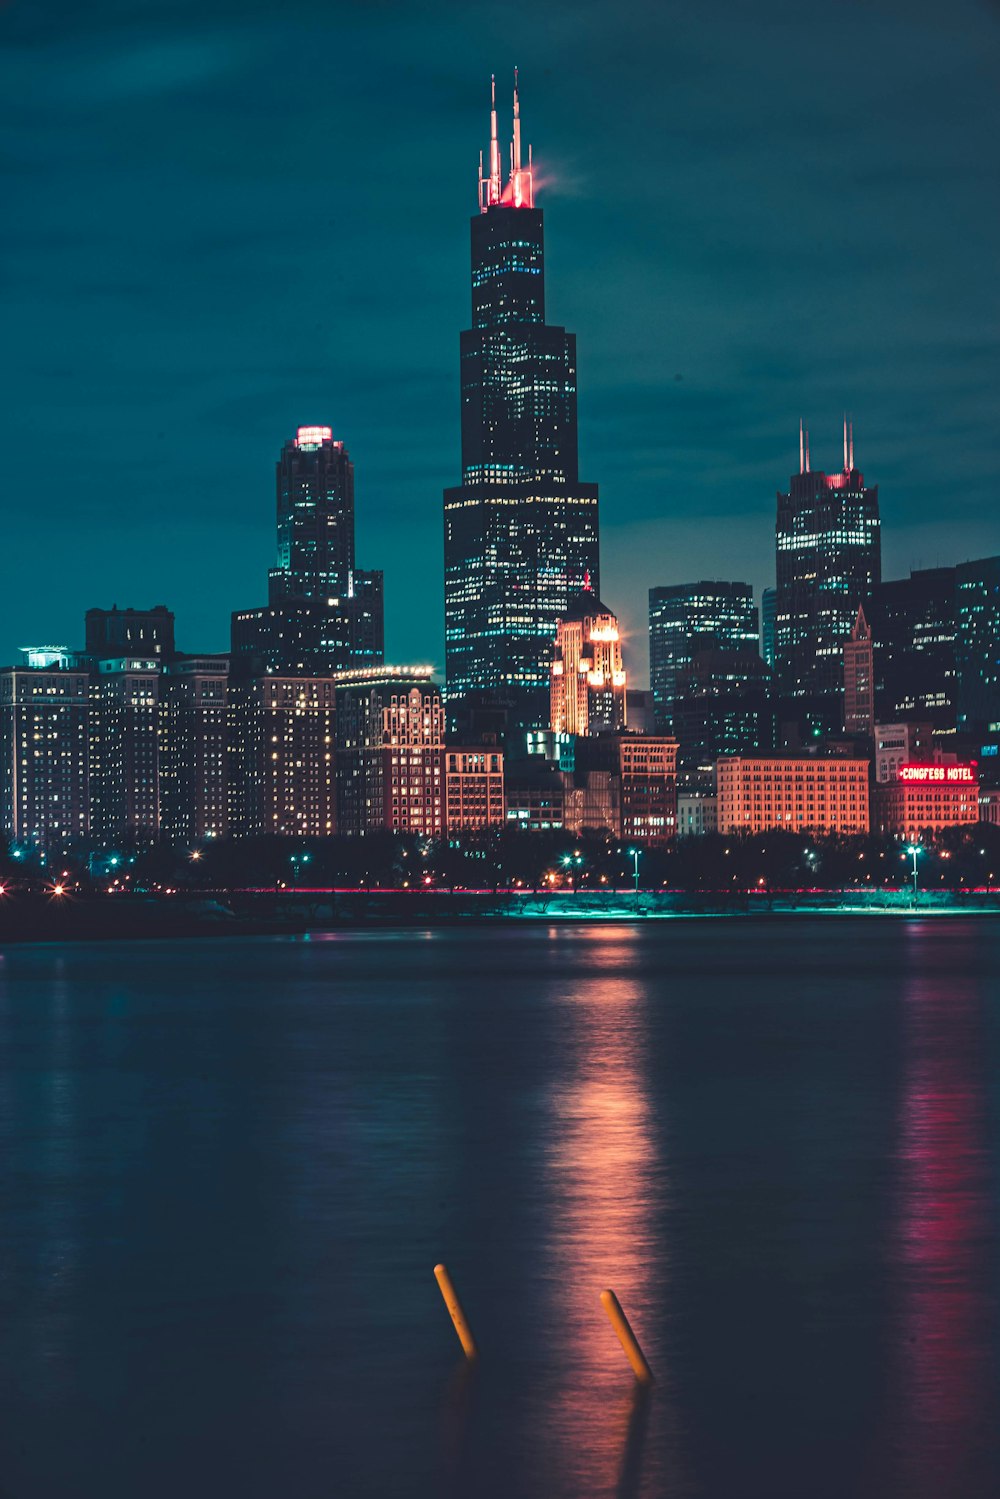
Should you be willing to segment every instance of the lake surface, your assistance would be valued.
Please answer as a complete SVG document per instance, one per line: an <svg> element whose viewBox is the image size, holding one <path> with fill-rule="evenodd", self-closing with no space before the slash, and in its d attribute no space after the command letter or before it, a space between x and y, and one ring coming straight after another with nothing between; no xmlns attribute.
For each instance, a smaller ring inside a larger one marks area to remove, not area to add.
<svg viewBox="0 0 1000 1499"><path fill-rule="evenodd" d="M0 955L0 1489L3 1499L400 1496L524 1499L654 1496L994 1499L1000 1491L1000 1243L1000 922L989 919L801 919L324 933L304 939L211 940L12 948ZM658 1379L643 1400L597 1299L605 1285L618 1291ZM450 1267L483 1352L469 1376L431 1273L438 1259Z"/></svg>

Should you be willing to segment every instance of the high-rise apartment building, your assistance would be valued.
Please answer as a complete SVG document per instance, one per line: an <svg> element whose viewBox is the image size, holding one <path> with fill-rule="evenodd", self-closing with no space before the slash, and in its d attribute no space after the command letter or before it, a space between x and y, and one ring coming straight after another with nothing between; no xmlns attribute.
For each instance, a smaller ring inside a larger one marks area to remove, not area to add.
<svg viewBox="0 0 1000 1499"><path fill-rule="evenodd" d="M92 704L90 750L91 833L95 843L110 846L135 847L149 846L158 839L160 828L160 687L162 660L156 656L130 655L98 660L91 679Z"/></svg>
<svg viewBox="0 0 1000 1499"><path fill-rule="evenodd" d="M623 660L618 618L589 589L585 589L574 598L558 622L550 671L550 727L555 733L586 734L625 728L627 719L627 680Z"/></svg>
<svg viewBox="0 0 1000 1499"><path fill-rule="evenodd" d="M843 646L844 700L844 730L849 735L873 737L875 720L872 633L865 616L863 607L859 606L857 617L849 638Z"/></svg>
<svg viewBox="0 0 1000 1499"><path fill-rule="evenodd" d="M56 855L84 842L90 834L90 678L88 672L71 667L25 668L11 667L0 672L0 835L21 850Z"/></svg>
<svg viewBox="0 0 1000 1499"><path fill-rule="evenodd" d="M955 569L956 585L956 665L958 685L958 720L960 728L989 733L1000 721L1000 555L962 564Z"/></svg>
<svg viewBox="0 0 1000 1499"><path fill-rule="evenodd" d="M230 825L233 836L324 837L337 832L335 763L335 685L333 677L286 677L271 675L259 678L235 679L229 689L230 759L229 769Z"/></svg>
<svg viewBox="0 0 1000 1499"><path fill-rule="evenodd" d="M800 427L800 471L791 476L788 492L778 492L776 534L775 670L777 691L784 700L797 700L801 716L809 718L816 730L839 731L842 719L840 698L843 688L843 647L851 632L859 609L881 578L880 524L877 486L867 486L854 461L853 432L845 421L843 470L832 474L811 470L808 436Z"/></svg>
<svg viewBox="0 0 1000 1499"><path fill-rule="evenodd" d="M430 669L386 668L381 672L347 671L337 676L337 776L340 832L358 837L381 829L440 838L445 828L444 712L440 689L431 679Z"/></svg>
<svg viewBox="0 0 1000 1499"><path fill-rule="evenodd" d="M480 170L480 210L471 223L472 327L460 335L462 485L446 490L444 499L446 670L449 701L479 695L512 700L514 721L541 726L548 718L549 663L557 623L574 595L588 583L599 593L598 493L596 485L580 483L578 468L576 343L574 335L545 321L543 215L535 205L531 161L522 154L516 86L509 179L502 181L494 95L488 170Z"/></svg>
<svg viewBox="0 0 1000 1499"><path fill-rule="evenodd" d="M696 652L704 650L758 652L759 634L758 615L751 586L746 583L703 580L695 583L650 588L649 593L649 628L650 678L658 727L663 731L671 729L679 675L689 667Z"/></svg>
<svg viewBox="0 0 1000 1499"><path fill-rule="evenodd" d="M302 426L283 447L276 466L277 510L277 564L268 574L269 605L235 612L231 623L234 676L253 676L265 674L318 676L356 665L377 666L384 657L382 572L365 572L355 567L354 470L343 442L334 438L330 426Z"/></svg>
<svg viewBox="0 0 1000 1499"><path fill-rule="evenodd" d="M872 634L875 704L878 721L889 723L911 721L931 723L938 731L953 732L957 721L956 628L956 573L952 566L912 571L907 578L877 583L864 607Z"/></svg>
<svg viewBox="0 0 1000 1499"><path fill-rule="evenodd" d="M161 679L160 810L161 832L165 839L174 844L188 844L227 834L229 822L228 787L228 658L217 656L184 656L168 664Z"/></svg>

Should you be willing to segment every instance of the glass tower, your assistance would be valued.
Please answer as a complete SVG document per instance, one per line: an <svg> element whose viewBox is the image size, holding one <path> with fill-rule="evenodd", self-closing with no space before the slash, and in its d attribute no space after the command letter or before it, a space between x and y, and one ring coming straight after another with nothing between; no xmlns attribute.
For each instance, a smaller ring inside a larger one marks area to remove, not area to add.
<svg viewBox="0 0 1000 1499"><path fill-rule="evenodd" d="M777 690L783 698L811 700L819 726L832 733L840 731L844 642L850 637L859 609L881 579L880 523L877 486L868 486L854 463L853 435L844 424L844 469L838 473L811 472L807 434L800 428L800 472L791 476L789 491L777 495L776 544L775 671Z"/></svg>
<svg viewBox="0 0 1000 1499"><path fill-rule="evenodd" d="M657 728L661 731L670 731L681 677L690 668L696 652L709 650L757 654L759 638L758 614L751 585L741 582L702 580L694 583L657 587L649 589L649 625L650 677Z"/></svg>
<svg viewBox="0 0 1000 1499"><path fill-rule="evenodd" d="M277 463L277 565L268 572L268 605L233 613L231 639L236 675L273 674L312 676L359 665L378 665L384 656L382 571L364 571L355 567L354 469L343 442L333 438L330 426L304 426L284 445Z"/></svg>
<svg viewBox="0 0 1000 1499"><path fill-rule="evenodd" d="M531 161L522 165L516 83L509 180L501 184L494 98L488 174L480 167L480 211L471 222L472 327L460 335L462 485L445 491L445 602L447 695L451 699L505 700L520 723L544 725L548 717L549 664L558 619L583 587L599 590L598 486L580 483L578 472L576 350L574 334L545 322L543 215L534 205Z"/></svg>

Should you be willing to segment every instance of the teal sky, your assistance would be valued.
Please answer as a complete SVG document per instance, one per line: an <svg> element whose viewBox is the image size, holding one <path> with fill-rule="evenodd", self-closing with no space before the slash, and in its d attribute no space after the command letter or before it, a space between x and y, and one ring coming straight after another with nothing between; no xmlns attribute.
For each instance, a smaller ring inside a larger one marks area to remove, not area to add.
<svg viewBox="0 0 1000 1499"><path fill-rule="evenodd" d="M386 569L388 652L394 660L442 662L441 490L458 479L458 332L468 321L468 227L493 69L503 98L519 64L524 128L545 185L549 317L578 333L582 478L601 484L604 595L631 631L633 670L644 673L646 588L703 576L746 578L760 590L772 580L774 495L796 463L799 415L811 426L813 467L839 466L841 412L853 412L858 464L881 491L886 575L998 551L1000 7L976 0L789 3L499 5L136 0L9 0L0 6L3 360L3 548L0 658L33 641L79 642L87 606L165 602L176 610L182 649L225 649L230 609L263 602L274 548L273 461L298 423L330 423L356 461L360 562Z"/></svg>

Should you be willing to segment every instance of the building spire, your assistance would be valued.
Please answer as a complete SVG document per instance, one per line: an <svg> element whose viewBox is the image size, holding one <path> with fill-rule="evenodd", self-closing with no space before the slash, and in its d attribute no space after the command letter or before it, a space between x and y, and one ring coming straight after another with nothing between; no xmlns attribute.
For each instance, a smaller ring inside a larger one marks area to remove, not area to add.
<svg viewBox="0 0 1000 1499"><path fill-rule="evenodd" d="M800 466L800 474L805 473L804 446L804 425L803 420L800 416L799 446Z"/></svg>
<svg viewBox="0 0 1000 1499"><path fill-rule="evenodd" d="M854 458L853 423L852 417L849 422L848 433L849 431L849 469L852 473L855 467Z"/></svg>
<svg viewBox="0 0 1000 1499"><path fill-rule="evenodd" d="M848 472L850 468L849 459L848 436L848 419L845 411L843 419L843 448L844 470Z"/></svg>

